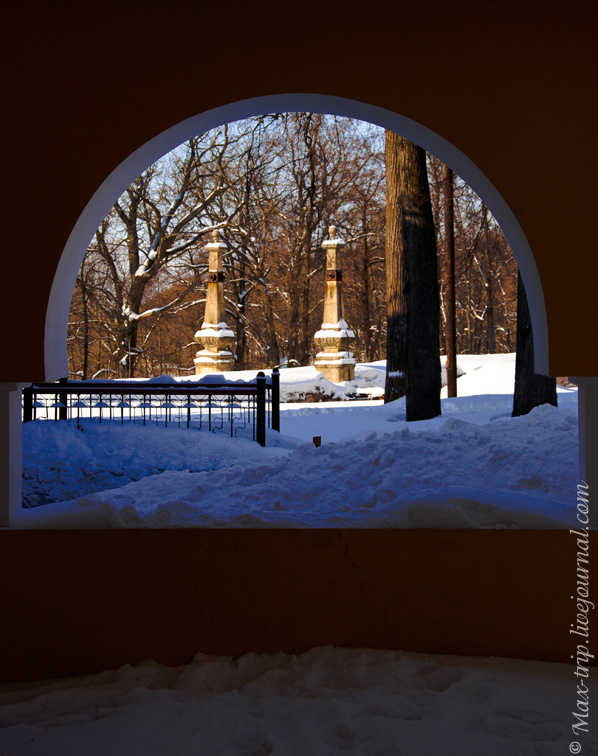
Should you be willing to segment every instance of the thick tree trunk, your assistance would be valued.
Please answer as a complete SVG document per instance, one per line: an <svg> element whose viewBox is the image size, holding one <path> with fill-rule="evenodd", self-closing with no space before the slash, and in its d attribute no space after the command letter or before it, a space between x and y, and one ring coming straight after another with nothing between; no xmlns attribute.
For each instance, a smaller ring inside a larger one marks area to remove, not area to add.
<svg viewBox="0 0 598 756"><path fill-rule="evenodd" d="M310 251L312 232L311 227L294 252L291 267L296 273L296 277L292 282L288 292L289 304L289 329L288 358L303 366L309 364L309 354L312 336L309 317L310 311ZM305 223L312 224L311 216L306 219Z"/></svg>
<svg viewBox="0 0 598 756"><path fill-rule="evenodd" d="M465 313L467 337L467 350L469 353L473 353L473 338L471 316L471 265L468 269L467 286L467 293Z"/></svg>
<svg viewBox="0 0 598 756"><path fill-rule="evenodd" d="M453 171L445 165L444 186L445 250L446 254L445 285L446 313L445 340L447 387L447 397L457 397L456 330L455 279L454 215L454 188Z"/></svg>
<svg viewBox="0 0 598 756"><path fill-rule="evenodd" d="M360 297L360 301L362 313L363 333L363 348L368 362L373 362L373 350L371 326L371 305L370 300L371 294L370 271L369 248L367 237L364 237L363 251L361 259L361 265L362 287Z"/></svg>
<svg viewBox="0 0 598 756"><path fill-rule="evenodd" d="M237 270L233 270L232 274L237 280L233 287L233 293L237 314L235 317L236 342L234 348L234 365L236 370L241 370L246 369L247 335L246 330L247 314L246 309L246 301L248 295L246 273L245 259L242 255L237 261Z"/></svg>
<svg viewBox="0 0 598 756"><path fill-rule="evenodd" d="M266 296L265 310L266 316L265 322L266 324L266 335L265 339L269 366L274 367L280 365L280 354L278 340L276 334L274 311L270 297Z"/></svg>
<svg viewBox="0 0 598 756"><path fill-rule="evenodd" d="M78 282L80 287L82 303L83 327L83 342L82 346L83 352L82 379L87 381L89 366L89 344L90 338L89 315L88 292L84 275L80 275Z"/></svg>
<svg viewBox="0 0 598 756"><path fill-rule="evenodd" d="M486 285L486 300L487 336L488 353L496 353L495 329L495 325L493 301L493 292L492 269L489 267Z"/></svg>
<svg viewBox="0 0 598 756"><path fill-rule="evenodd" d="M301 364L301 358L300 325L300 302L298 294L298 288L293 285L289 292L289 303L290 307L289 318L289 335L287 353L287 357L289 361L294 360L298 365Z"/></svg>
<svg viewBox="0 0 598 756"><path fill-rule="evenodd" d="M120 377L127 378L135 377L135 373L138 360L137 345L139 324L137 320L126 321L124 326L121 347L118 354L122 353L122 357L119 356L119 369Z"/></svg>
<svg viewBox="0 0 598 756"><path fill-rule="evenodd" d="M404 226L405 245L408 250L409 274L408 361L406 407L406 421L415 421L431 418L441 414L440 392L441 388L441 374L439 354L439 331L440 311L436 240L427 175L425 150L405 140L403 173L406 181L406 208Z"/></svg>
<svg viewBox="0 0 598 756"><path fill-rule="evenodd" d="M311 341L311 334L309 324L310 296L310 279L309 277L311 269L310 260L310 247L311 237L308 237L307 246L305 252L302 281L301 280L300 321L299 354L298 360L301 365L308 365L310 361L309 356L309 352Z"/></svg>
<svg viewBox="0 0 598 756"><path fill-rule="evenodd" d="M534 373L534 344L530 313L526 294L521 275L518 272L517 331L516 363L513 410L512 417L528 414L534 407L546 404L557 405L556 378L540 375Z"/></svg>
<svg viewBox="0 0 598 756"><path fill-rule="evenodd" d="M121 348L122 354L118 354L119 366L119 370L121 377L134 377L136 371L139 355L137 350L139 327L139 320L134 317L131 319L126 319L123 324L123 332L121 343ZM141 312L142 303L147 283L146 279L140 276L138 277L133 277L128 299L128 308L131 315L137 315Z"/></svg>
<svg viewBox="0 0 598 756"><path fill-rule="evenodd" d="M391 163L387 176L387 190L390 200L387 204L387 236L387 264L389 272L387 279L389 334L392 328L393 338L388 340L387 361L387 378L402 380L401 373L406 373L406 400L407 422L431 418L441 414L440 396L441 380L439 353L439 320L440 313L436 242L426 167L425 150L401 137L387 132L387 159ZM394 227L389 237L388 221ZM404 354L394 354L398 347ZM396 153L397 165L393 159L392 152ZM392 262L389 267L389 252Z"/></svg>
<svg viewBox="0 0 598 756"><path fill-rule="evenodd" d="M236 370L244 370L246 367L245 363L246 357L246 349L247 345L246 340L246 328L245 323L240 317L236 321L235 328L236 342L234 346L234 366Z"/></svg>
<svg viewBox="0 0 598 756"><path fill-rule="evenodd" d="M493 301L494 296L493 289L493 275L494 277L492 254L488 223L488 210L485 204L483 204L483 220L484 238L487 264L487 268L484 283L486 298L487 347L488 353L495 353L495 325Z"/></svg>
<svg viewBox="0 0 598 756"><path fill-rule="evenodd" d="M406 395L407 377L407 321L408 303L407 299L408 279L406 252L403 240L403 231L401 146L404 140L395 133L387 131L385 146L386 172L386 262L387 276L386 280L387 296L387 358L385 392L384 401L389 402Z"/></svg>

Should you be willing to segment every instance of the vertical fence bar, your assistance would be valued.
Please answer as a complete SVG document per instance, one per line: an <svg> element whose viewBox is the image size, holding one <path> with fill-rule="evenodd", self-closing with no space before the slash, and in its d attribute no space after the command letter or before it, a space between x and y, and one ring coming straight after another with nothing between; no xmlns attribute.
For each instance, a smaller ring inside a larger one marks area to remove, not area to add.
<svg viewBox="0 0 598 756"><path fill-rule="evenodd" d="M279 432L280 428L280 374L278 368L274 368L272 372L272 407L271 411L272 415L272 429Z"/></svg>
<svg viewBox="0 0 598 756"><path fill-rule="evenodd" d="M266 382L266 425L267 429L271 429L271 418L272 396L272 388L270 383Z"/></svg>
<svg viewBox="0 0 598 756"><path fill-rule="evenodd" d="M22 392L23 404L23 423L29 422L33 420L33 386L24 388Z"/></svg>
<svg viewBox="0 0 598 756"><path fill-rule="evenodd" d="M164 404L168 404L178 392L169 387L138 385L136 393L127 386L98 383L88 387L83 383L67 384L63 379L58 386L55 382L44 384L33 384L23 390L22 409L23 422L36 421L36 407L40 391L54 398L54 403L48 406L47 420L76 419L79 428L82 417L81 404L85 395L90 422L95 418L93 410L97 410L97 419L99 424L107 421L124 423L125 399L128 399L128 419L134 423L140 418L144 426L152 421L152 398L161 398ZM260 371L253 386L248 388L245 402L238 406L246 427L249 422L252 426L252 438L265 447L267 428L280 428L280 415L279 372L275 369L271 377ZM238 396L229 388L223 384L215 387L198 386L181 391L181 400L186 399L186 403L178 408L177 421L180 426L184 423L191 428L193 400L198 396L207 398L207 403L200 405L200 430L207 420L209 431L223 429L225 420L229 421L231 438L235 436L235 404ZM171 407L164 407L164 423L166 427L173 422ZM221 425L215 427L212 408L220 409ZM214 402L222 393L225 404ZM156 424L161 422L161 415L156 411ZM133 408L134 398L141 403ZM53 419L49 407L55 408ZM186 409L186 417L182 415L182 408ZM207 418L203 416L203 409L207 410ZM114 404L115 398L121 399L118 404ZM77 404L76 416L74 410L75 399ZM120 414L114 410L120 406ZM104 416L105 407L108 411Z"/></svg>
<svg viewBox="0 0 598 756"><path fill-rule="evenodd" d="M260 371L257 375L256 384L257 384L256 409L256 440L261 446L265 447L266 443L266 378L264 373Z"/></svg>
<svg viewBox="0 0 598 756"><path fill-rule="evenodd" d="M68 391L64 391L64 396L65 400L63 408L62 406L58 408L58 420L68 420ZM68 381L68 377L59 379L59 385L66 388ZM60 398L58 394L57 399L60 402Z"/></svg>

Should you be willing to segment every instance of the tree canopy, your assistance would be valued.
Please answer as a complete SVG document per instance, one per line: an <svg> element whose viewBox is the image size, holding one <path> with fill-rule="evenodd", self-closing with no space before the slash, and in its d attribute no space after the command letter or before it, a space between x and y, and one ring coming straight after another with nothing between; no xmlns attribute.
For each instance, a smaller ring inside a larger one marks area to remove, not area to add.
<svg viewBox="0 0 598 756"><path fill-rule="evenodd" d="M235 360L237 368L260 368L283 364L310 364L314 355L313 334L321 326L325 254L320 246L332 223L347 243L341 256L347 318L355 334L354 352L358 362L385 359L387 335L385 249L386 176L383 129L351 119L313 113L272 113L227 125L193 138L149 167L128 187L99 227L86 252L71 303L69 338L70 375L88 378L191 373L197 347L192 337L202 322L208 260L204 248L214 228L220 228L227 250L224 257L226 313L236 334ZM515 346L516 265L501 231L472 190L455 176L455 238L457 347L459 352L513 351ZM444 270L444 224L442 218L443 164L428 155L428 174L440 272ZM444 346L445 292L440 288L440 349Z"/></svg>

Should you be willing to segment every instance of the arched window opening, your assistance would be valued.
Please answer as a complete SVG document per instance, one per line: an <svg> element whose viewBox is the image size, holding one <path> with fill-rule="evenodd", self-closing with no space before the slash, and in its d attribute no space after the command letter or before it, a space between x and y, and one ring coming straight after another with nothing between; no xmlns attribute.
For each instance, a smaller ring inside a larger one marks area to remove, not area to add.
<svg viewBox="0 0 598 756"><path fill-rule="evenodd" d="M69 376L83 378L183 376L197 373L195 336L204 315L209 264L206 250L214 230L218 231L223 250L224 318L234 333L234 363L221 367L239 370L314 364L314 335L322 323L326 254L322 245L333 222L343 242L344 308L355 337L352 348L358 363L385 359L386 342L384 129L352 119L309 113L278 113L233 123L192 138L149 167L127 188L103 220L87 248L71 302L68 339ZM506 239L482 200L457 176L455 198L457 269L457 347L460 355L515 351L516 263ZM427 156L441 277L444 282L445 225L442 211L444 186L443 166L436 157ZM446 290L441 286L441 350L443 354L447 302Z"/></svg>
<svg viewBox="0 0 598 756"><path fill-rule="evenodd" d="M297 112L326 113L360 120L397 132L421 146L455 171L479 196L497 221L512 249L526 285L535 337L535 365L538 372L548 373L548 344L546 315L540 280L531 250L523 232L512 212L496 189L480 170L456 147L426 127L396 113L352 100L324 95L296 94L266 96L238 102L200 114L169 129L141 147L113 171L91 199L69 238L54 280L47 310L45 344L46 380L64 377L68 371L66 348L69 305L79 269L90 240L118 198L147 168L173 149L199 134L232 122L268 113Z"/></svg>
<svg viewBox="0 0 598 756"><path fill-rule="evenodd" d="M252 100L190 119L140 149L103 184L74 229L57 274L48 311L46 337L48 378L64 365L56 339L66 330L64 301L58 298L70 280L74 287L68 338L69 375L73 378L187 378L197 373L198 334L211 275L223 276L226 326L234 335L234 358L239 372L277 366L312 366L317 355L314 335L323 324L322 291L327 271L327 242L342 250L346 315L355 336L353 347L358 363L377 363L385 358L384 233L384 129L397 131L428 149L428 169L441 269L445 231L443 212L444 162L456 171L456 231L458 254L458 352L474 358L484 353L513 353L515 344L517 258L527 289L536 340L536 371L547 369L547 337L542 293L532 254L514 217L496 190L462 153L425 128L395 114L337 98L299 95ZM343 483L335 492L319 473L306 479L303 493L312 504L325 493L330 506L324 518L303 518L311 526L358 523L344 516L343 499L370 511L399 500L398 491L416 477L421 484L398 517L389 517L388 526L508 527L495 510L513 504L529 487L520 475L511 498L504 494L514 474L492 479L492 465L486 465L487 480L473 493L463 474L469 462L462 448L489 443L488 456L499 459L506 453L498 431L487 436L455 417L444 427L443 453L434 474L416 467L427 459L442 419L423 427L411 439L407 428L400 440L387 423L401 421L400 411L383 419L382 427L388 433L356 434L367 443L335 462L336 452L307 447L299 430L294 439L280 442L268 460L296 449L295 461L282 464L280 482L293 477L293 464L299 464L303 477L326 457L323 471L342 471ZM150 473L168 470L161 479L138 480L138 491L148 504L144 513L118 503L117 526L169 524L169 516L160 504L196 463L185 457L186 465L151 469ZM352 482L362 461L373 467L392 467L400 455L407 477L376 481L374 494ZM231 512L228 525L291 523L307 514L283 506L282 520L271 520L251 512ZM529 499L512 524L533 527L544 522L540 499ZM224 500L234 487L223 470L207 495L210 500ZM201 462L196 472L231 467L239 461L232 455L225 464ZM212 268L205 248L221 248L222 270ZM505 402L487 412L486 422L508 415ZM482 360L469 367L488 376L497 371ZM210 524L194 514L186 525ZM379 453L371 445L382 434ZM451 517L435 517L453 506ZM268 480L280 472L262 472ZM430 505L436 513L426 520Z"/></svg>

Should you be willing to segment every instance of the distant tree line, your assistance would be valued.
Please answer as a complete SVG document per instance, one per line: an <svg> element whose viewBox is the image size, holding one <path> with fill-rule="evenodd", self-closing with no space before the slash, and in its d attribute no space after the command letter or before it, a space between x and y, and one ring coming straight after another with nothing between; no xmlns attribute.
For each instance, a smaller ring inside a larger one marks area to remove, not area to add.
<svg viewBox="0 0 598 756"><path fill-rule="evenodd" d="M91 240L78 276L71 304L68 340L70 377L123 377L192 373L196 346L193 336L201 324L207 274L207 255L203 248L218 227L228 248L225 257L227 321L236 333L235 357L237 369L310 364L314 357L313 333L320 327L323 307L324 254L321 245L332 223L347 243L342 255L346 317L356 336L354 348L357 361L372 361L386 358L387 326L386 281L386 175L384 130L346 118L310 113L268 114L228 125L193 138L148 168L120 197ZM467 184L454 177L455 312L457 351L463 353L515 351L517 306L517 266L508 245L492 215ZM443 210L444 166L431 155L426 156L440 285L440 350L444 352L447 299L444 285L446 226Z"/></svg>

